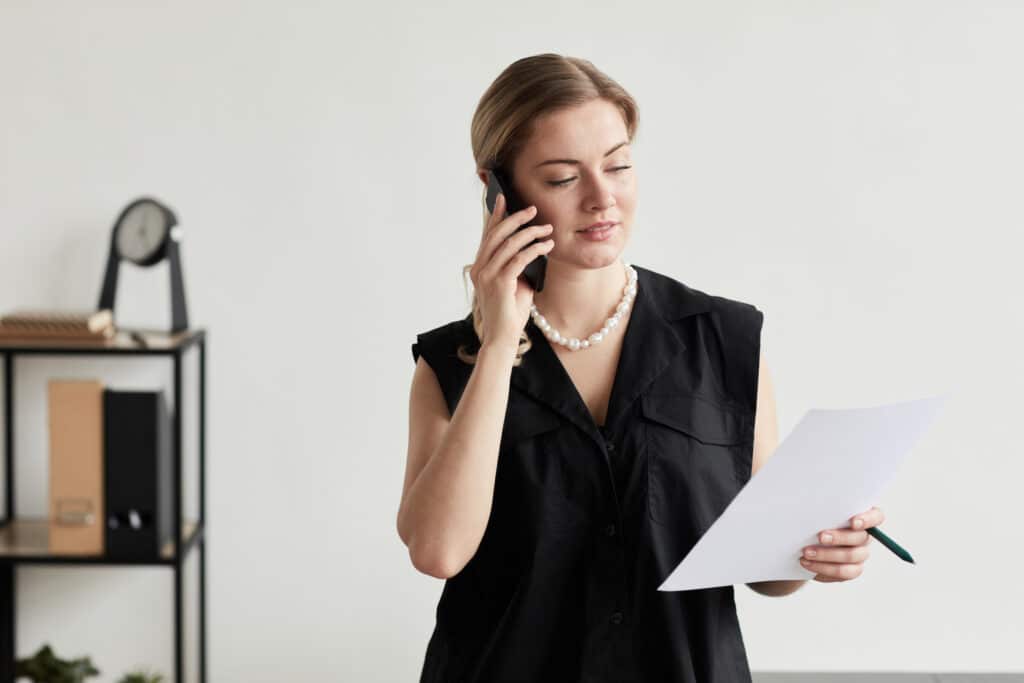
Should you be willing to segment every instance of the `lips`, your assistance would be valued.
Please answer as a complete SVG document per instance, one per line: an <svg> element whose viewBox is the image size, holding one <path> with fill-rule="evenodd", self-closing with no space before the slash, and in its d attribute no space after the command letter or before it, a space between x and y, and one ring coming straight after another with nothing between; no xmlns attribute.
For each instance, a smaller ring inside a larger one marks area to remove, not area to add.
<svg viewBox="0 0 1024 683"><path fill-rule="evenodd" d="M611 223L599 228L576 231L581 235L581 239L590 242L603 242L609 240L617 231L618 223Z"/></svg>
<svg viewBox="0 0 1024 683"><path fill-rule="evenodd" d="M612 221L604 221L602 222L595 223L583 229L579 230L579 232L582 232L590 230L595 230L603 228L614 225L618 222Z"/></svg>

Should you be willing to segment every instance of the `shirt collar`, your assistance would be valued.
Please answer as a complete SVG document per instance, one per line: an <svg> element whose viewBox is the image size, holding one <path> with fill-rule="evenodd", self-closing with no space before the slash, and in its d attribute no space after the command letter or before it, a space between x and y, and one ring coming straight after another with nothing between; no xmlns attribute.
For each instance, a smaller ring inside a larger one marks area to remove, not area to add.
<svg viewBox="0 0 1024 683"><path fill-rule="evenodd" d="M606 423L608 430L614 433L618 422L648 385L671 364L677 355L685 351L686 345L672 323L683 318L711 310L711 300L707 294L656 272L634 265L638 278L637 294L624 333L623 344L609 401ZM533 346L523 357L521 365L512 369L511 380L513 387L529 395L578 427L598 443L602 443L602 437L582 398L548 340L530 318L526 330Z"/></svg>

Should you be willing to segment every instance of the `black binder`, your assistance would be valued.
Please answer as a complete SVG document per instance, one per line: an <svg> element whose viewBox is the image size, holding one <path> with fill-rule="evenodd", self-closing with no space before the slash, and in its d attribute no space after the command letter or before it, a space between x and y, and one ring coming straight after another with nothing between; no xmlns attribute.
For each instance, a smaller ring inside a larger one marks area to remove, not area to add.
<svg viewBox="0 0 1024 683"><path fill-rule="evenodd" d="M169 415L163 391L119 391L107 389L104 393L104 491L106 507L105 544L107 556L120 559L158 559L162 545L172 540L173 528L172 520L173 486L172 460L173 438Z"/></svg>

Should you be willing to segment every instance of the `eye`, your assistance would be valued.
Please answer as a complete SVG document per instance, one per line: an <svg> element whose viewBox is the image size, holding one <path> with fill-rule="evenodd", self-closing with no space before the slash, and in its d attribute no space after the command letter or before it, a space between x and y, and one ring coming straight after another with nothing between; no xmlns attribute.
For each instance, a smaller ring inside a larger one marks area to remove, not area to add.
<svg viewBox="0 0 1024 683"><path fill-rule="evenodd" d="M574 176L569 178L557 181L548 181L547 183L548 185L558 187L566 185L577 178ZM632 168L632 166L629 165L619 166L608 169L613 172L620 172L627 169Z"/></svg>

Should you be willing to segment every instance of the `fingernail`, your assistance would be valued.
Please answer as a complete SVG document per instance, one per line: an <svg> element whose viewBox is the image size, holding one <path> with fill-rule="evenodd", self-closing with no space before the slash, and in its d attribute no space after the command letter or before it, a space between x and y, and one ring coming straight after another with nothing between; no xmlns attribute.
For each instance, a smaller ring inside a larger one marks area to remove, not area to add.
<svg viewBox="0 0 1024 683"><path fill-rule="evenodd" d="M805 552L806 556L811 557L815 557L817 553L816 552L815 550L811 549L807 549Z"/></svg>
<svg viewBox="0 0 1024 683"><path fill-rule="evenodd" d="M858 518L854 520L854 528L859 529L863 527L864 523L863 519Z"/></svg>
<svg viewBox="0 0 1024 683"><path fill-rule="evenodd" d="M823 534L822 539L824 543L831 543L833 538L832 534L826 533L827 534Z"/></svg>

